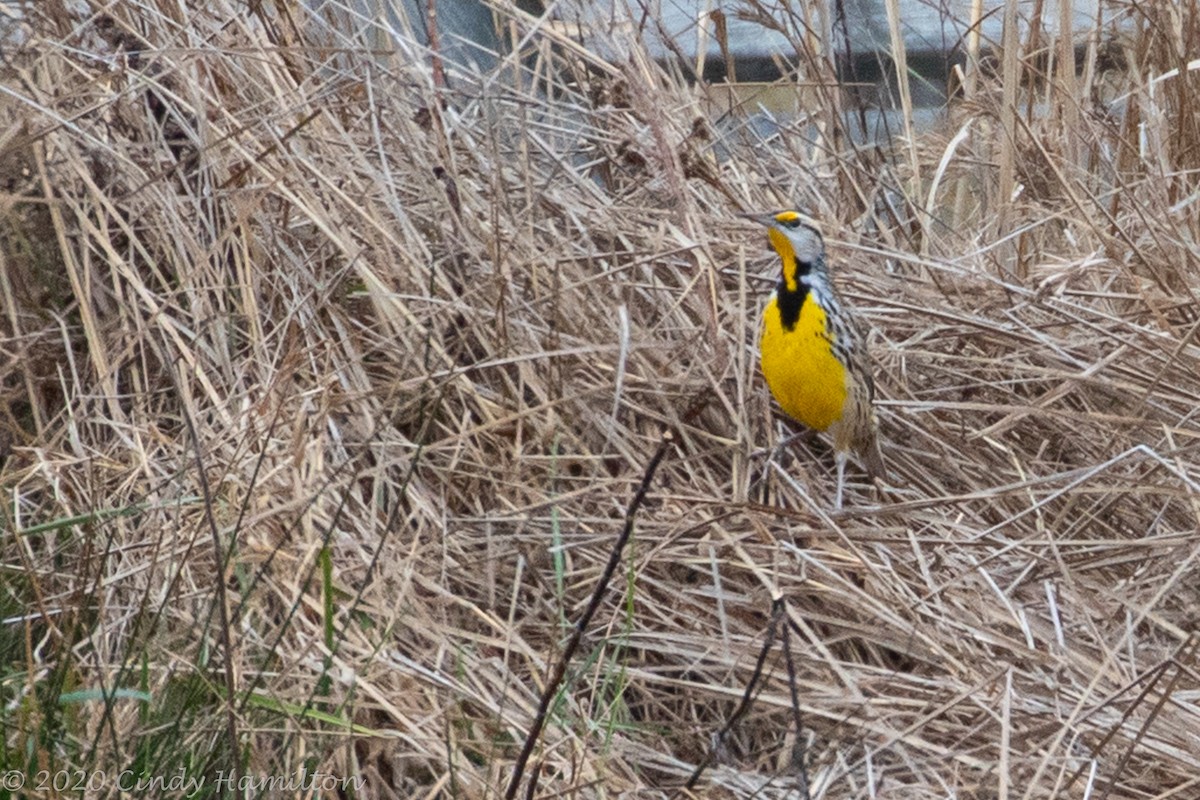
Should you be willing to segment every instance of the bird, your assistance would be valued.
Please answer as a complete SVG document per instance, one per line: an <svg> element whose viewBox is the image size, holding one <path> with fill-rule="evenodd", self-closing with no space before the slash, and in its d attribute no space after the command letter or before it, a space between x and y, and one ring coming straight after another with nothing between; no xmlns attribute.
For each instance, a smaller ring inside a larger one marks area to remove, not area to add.
<svg viewBox="0 0 1200 800"><path fill-rule="evenodd" d="M773 397L786 414L811 429L827 432L832 436L837 473L835 508L842 509L847 453L854 451L872 478L886 479L886 469L879 440L878 424L874 409L874 382L866 342L852 309L842 302L831 281L822 235L794 210L742 215L766 226L769 240L781 262L781 276L764 309L760 340L761 370Z"/></svg>

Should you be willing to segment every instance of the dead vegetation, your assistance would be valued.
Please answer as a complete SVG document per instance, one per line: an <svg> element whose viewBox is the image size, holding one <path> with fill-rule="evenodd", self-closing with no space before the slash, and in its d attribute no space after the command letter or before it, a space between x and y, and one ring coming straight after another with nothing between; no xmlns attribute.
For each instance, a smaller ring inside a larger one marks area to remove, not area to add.
<svg viewBox="0 0 1200 800"><path fill-rule="evenodd" d="M218 797L217 775L361 777L360 797L503 797L554 664L567 666L519 792L532 797L798 797L827 798L1171 798L1195 795L1200 764L1196 661L1200 364L1195 297L1200 226L1197 9L1164 1L1112 7L1081 56L1044 32L1007 39L994 72L964 74L963 94L940 125L884 147L858 147L842 136L826 53L806 51L797 92L811 115L755 125L752 107L720 114L707 91L654 64L623 28L596 31L588 43L497 1L497 18L521 51L478 73L441 63L404 30L372 44L290 4L140 3L76 12L54 2L30 10L11 36L0 107L3 315L3 694L8 768L108 775L91 793L116 796L116 775L201 777ZM756 372L756 312L775 277L761 234L734 214L797 204L823 221L841 287L870 322L891 481L879 492L852 478L845 514L832 515L832 456L820 440L773 449L788 434ZM618 569L569 663L560 650L593 591L664 431L675 436L638 512ZM749 685L753 700L717 742ZM711 754L693 789L681 788Z"/></svg>

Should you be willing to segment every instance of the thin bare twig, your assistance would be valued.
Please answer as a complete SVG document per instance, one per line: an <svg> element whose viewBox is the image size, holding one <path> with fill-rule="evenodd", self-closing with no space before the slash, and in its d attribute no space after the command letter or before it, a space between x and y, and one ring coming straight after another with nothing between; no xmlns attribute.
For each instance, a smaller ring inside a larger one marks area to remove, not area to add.
<svg viewBox="0 0 1200 800"><path fill-rule="evenodd" d="M604 596L621 560L625 547L633 533L636 513L642 504L653 480L654 475L675 438L669 430L662 434L660 444L647 465L637 490L627 509L623 528L610 550L609 558L594 588L588 603L575 624L571 635L551 670L521 751L514 765L513 772L505 796L507 800L512 800L518 790L525 767L540 737L549 707L561 684L567 668Z"/></svg>

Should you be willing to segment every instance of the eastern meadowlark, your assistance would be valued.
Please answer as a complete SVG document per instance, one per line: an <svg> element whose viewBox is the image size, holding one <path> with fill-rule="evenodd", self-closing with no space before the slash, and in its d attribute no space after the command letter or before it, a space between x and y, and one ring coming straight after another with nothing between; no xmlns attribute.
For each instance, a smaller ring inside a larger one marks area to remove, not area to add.
<svg viewBox="0 0 1200 800"><path fill-rule="evenodd" d="M830 279L823 240L819 232L805 223L794 210L772 214L746 216L767 226L770 241L781 260L781 278L764 311L761 338L761 368L771 392L785 413L812 429L829 432L833 439L837 472L836 508L842 507L847 452L853 450L862 461L870 477L883 478L886 473L877 433L877 422L872 405L874 389L866 343L849 308L841 303Z"/></svg>

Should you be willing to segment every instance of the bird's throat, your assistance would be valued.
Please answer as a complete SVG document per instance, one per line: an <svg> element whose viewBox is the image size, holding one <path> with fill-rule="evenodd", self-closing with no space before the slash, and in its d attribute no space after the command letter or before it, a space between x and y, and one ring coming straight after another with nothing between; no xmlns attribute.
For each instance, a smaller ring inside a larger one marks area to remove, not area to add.
<svg viewBox="0 0 1200 800"><path fill-rule="evenodd" d="M782 261L782 270L783 286L792 291L798 290L797 277L797 269L798 265L795 250L792 243L786 235L777 229L772 228L768 230L769 240Z"/></svg>

